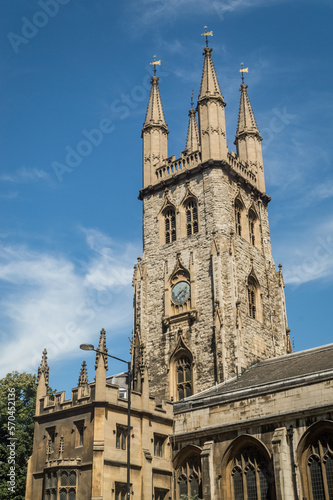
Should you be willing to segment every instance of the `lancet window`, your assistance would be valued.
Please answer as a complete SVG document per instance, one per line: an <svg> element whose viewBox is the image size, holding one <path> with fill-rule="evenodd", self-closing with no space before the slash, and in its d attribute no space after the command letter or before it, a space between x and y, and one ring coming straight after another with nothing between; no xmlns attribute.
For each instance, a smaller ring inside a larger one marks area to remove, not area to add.
<svg viewBox="0 0 333 500"><path fill-rule="evenodd" d="M177 389L178 399L180 400L186 397L191 396L193 392L192 387L192 368L190 359L185 354L178 359L176 363L177 381Z"/></svg>
<svg viewBox="0 0 333 500"><path fill-rule="evenodd" d="M170 207L168 207L164 212L164 216L165 236L165 243L167 244L176 240L176 216L174 208Z"/></svg>
<svg viewBox="0 0 333 500"><path fill-rule="evenodd" d="M253 319L260 320L260 302L259 304L260 296L259 287L256 279L252 276L248 277L247 289L248 311L249 316Z"/></svg>
<svg viewBox="0 0 333 500"><path fill-rule="evenodd" d="M256 242L255 231L256 228L255 227L257 217L253 210L250 210L248 215L249 227L249 235L250 243L255 246Z"/></svg>
<svg viewBox="0 0 333 500"><path fill-rule="evenodd" d="M256 287L254 281L250 279L248 285L248 299L249 315L251 318L256 319Z"/></svg>
<svg viewBox="0 0 333 500"><path fill-rule="evenodd" d="M187 236L189 236L198 232L198 213L197 202L193 199L191 199L186 202L185 206L186 218L186 228Z"/></svg>
<svg viewBox="0 0 333 500"><path fill-rule="evenodd" d="M241 202L238 200L236 200L235 203L235 230L237 235L242 236L242 210L243 208Z"/></svg>

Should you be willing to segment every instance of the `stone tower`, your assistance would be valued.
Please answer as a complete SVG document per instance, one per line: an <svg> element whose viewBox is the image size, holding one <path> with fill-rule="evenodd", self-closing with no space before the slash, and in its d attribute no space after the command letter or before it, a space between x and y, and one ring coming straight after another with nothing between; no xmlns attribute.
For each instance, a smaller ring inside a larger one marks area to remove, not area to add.
<svg viewBox="0 0 333 500"><path fill-rule="evenodd" d="M267 209L270 200L265 191L261 144L261 140L247 92L247 86L242 83L238 123L235 142L237 154L228 151L226 140L225 105L211 56L212 49L207 46L204 50L204 63L200 90L196 110L190 109L186 148L179 158L167 156L168 129L164 117L157 76L152 77L150 97L145 121L142 132L143 144L143 188L140 192L140 198L143 202L143 254L135 266L133 282L134 292L134 325L132 345L132 358L135 389L140 391L143 379L149 377L150 391L158 400L167 399L178 400L219 383L241 372L258 360L284 354L291 351L286 314L283 280L281 266L277 272L272 257Z"/></svg>

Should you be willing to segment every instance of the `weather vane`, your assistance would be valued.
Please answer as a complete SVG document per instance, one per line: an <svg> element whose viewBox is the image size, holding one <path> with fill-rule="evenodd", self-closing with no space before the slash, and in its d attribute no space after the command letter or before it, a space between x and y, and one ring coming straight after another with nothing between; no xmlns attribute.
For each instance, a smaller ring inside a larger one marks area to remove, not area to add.
<svg viewBox="0 0 333 500"><path fill-rule="evenodd" d="M213 36L213 31L208 32L207 30L207 26L204 26L205 33L204 31L203 35L202 33L201 36L205 36L206 38L206 47L208 47L208 36Z"/></svg>
<svg viewBox="0 0 333 500"><path fill-rule="evenodd" d="M161 65L161 60L156 61L156 55L153 56L154 61L149 64L154 66L154 76L156 76L156 65Z"/></svg>
<svg viewBox="0 0 333 500"><path fill-rule="evenodd" d="M242 73L242 84L244 84L244 73L248 73L248 68L244 68L244 64L242 61L241 65L241 69L238 71Z"/></svg>
<svg viewBox="0 0 333 500"><path fill-rule="evenodd" d="M192 90L191 101L191 107L193 110L194 100L193 102L194 93L194 89Z"/></svg>

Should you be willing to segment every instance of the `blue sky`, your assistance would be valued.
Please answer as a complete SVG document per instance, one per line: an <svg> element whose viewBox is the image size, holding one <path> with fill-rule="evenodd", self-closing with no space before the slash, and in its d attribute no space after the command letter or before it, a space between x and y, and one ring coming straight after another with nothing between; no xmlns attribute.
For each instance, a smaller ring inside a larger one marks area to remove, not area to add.
<svg viewBox="0 0 333 500"><path fill-rule="evenodd" d="M99 329L107 329L109 351L127 360L132 327L132 269L141 250L141 203L137 198L141 183L141 131L149 94L150 62L155 54L163 63L159 69L161 94L169 131L169 153L178 156L185 146L188 112L192 90L198 95L202 68L203 25L215 33L211 41L213 59L226 105L228 147L232 150L237 121L241 62L249 68L246 84L263 142L267 194L272 197L269 210L274 260L282 263L286 284L287 312L295 349L301 350L332 342L332 329L329 315L332 305L333 278L332 69L331 58L333 46L331 31L332 5L329 1L219 0L137 0L117 1L65 0L3 0L0 7L1 157L0 186L0 296L1 376L12 370L36 371L44 346L49 352L50 384L59 390L75 387L82 359L87 359L89 379L94 378L93 355L79 350L80 342L97 342ZM110 365L112 373L123 370L123 365Z"/></svg>

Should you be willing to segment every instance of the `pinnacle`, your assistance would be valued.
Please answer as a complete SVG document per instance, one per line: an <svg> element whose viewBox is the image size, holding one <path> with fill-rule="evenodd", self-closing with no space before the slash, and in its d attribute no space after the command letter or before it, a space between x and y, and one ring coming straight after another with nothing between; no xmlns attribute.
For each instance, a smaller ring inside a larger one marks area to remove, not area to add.
<svg viewBox="0 0 333 500"><path fill-rule="evenodd" d="M48 387L49 375L49 367L47 363L47 352L46 348L44 348L42 356L42 358L40 366L38 368L37 380L37 384L38 384L42 375L44 373L45 383Z"/></svg>
<svg viewBox="0 0 333 500"><path fill-rule="evenodd" d="M240 104L238 119L238 124L237 128L236 137L237 139L240 135L249 134L247 133L254 134L260 136L254 116L254 115L247 92L248 86L242 83L240 89L239 89L241 93Z"/></svg>
<svg viewBox="0 0 333 500"><path fill-rule="evenodd" d="M107 371L108 367L108 360L107 356L106 356L101 353L108 353L108 349L106 347L106 333L104 328L103 328L100 333L100 337L99 344L97 350L101 352L96 352L96 356L95 369L97 369L99 360L102 355L104 359L104 366Z"/></svg>
<svg viewBox="0 0 333 500"><path fill-rule="evenodd" d="M217 97L223 100L216 74L214 65L212 60L211 53L213 49L205 46L203 54L205 56L202 76L200 92L199 96L199 100L209 97Z"/></svg>
<svg viewBox="0 0 333 500"><path fill-rule="evenodd" d="M151 88L149 101L145 120L144 124L144 128L149 125L162 126L167 129L160 95L159 88L158 84L159 78L155 76L151 77Z"/></svg>
<svg viewBox="0 0 333 500"><path fill-rule="evenodd" d="M192 107L189 112L189 121L187 138L186 149L188 152L192 152L198 150L199 148L199 138L198 127L195 115L195 111Z"/></svg>
<svg viewBox="0 0 333 500"><path fill-rule="evenodd" d="M88 379L87 370L86 361L83 361L79 377L78 384L79 387L84 386L88 384Z"/></svg>

